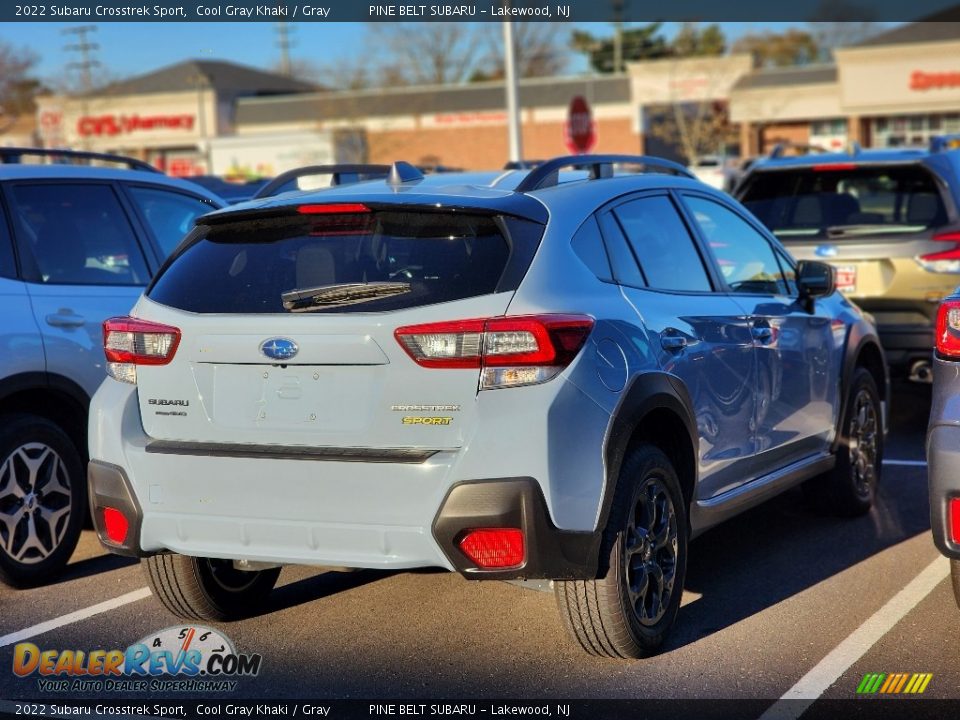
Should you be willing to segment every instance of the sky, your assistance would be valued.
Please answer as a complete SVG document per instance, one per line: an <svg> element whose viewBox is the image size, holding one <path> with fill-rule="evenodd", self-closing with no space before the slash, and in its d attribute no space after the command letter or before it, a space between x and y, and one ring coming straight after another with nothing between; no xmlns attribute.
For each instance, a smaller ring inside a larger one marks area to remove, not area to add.
<svg viewBox="0 0 960 720"><path fill-rule="evenodd" d="M211 59L228 60L267 69L275 67L280 60L275 23L266 22L214 23L101 23L89 39L99 45L96 57L114 80L148 72L187 59ZM291 54L294 61L305 60L315 67L322 68L375 50L368 41L368 31L364 23L291 23L293 46ZM28 47L41 57L36 69L41 78L54 86L63 75L66 63L77 60L62 47L77 40L63 35L63 30L77 23L19 23L0 27L0 40L21 47ZM791 23L755 23L731 22L721 24L729 41L745 33L767 30L780 31ZM569 26L602 35L612 35L611 25L598 23L576 23ZM567 73L572 74L586 72L587 66L584 56L571 52L571 60ZM676 33L677 23L665 23L665 34L669 37ZM322 77L314 79L324 85Z"/></svg>

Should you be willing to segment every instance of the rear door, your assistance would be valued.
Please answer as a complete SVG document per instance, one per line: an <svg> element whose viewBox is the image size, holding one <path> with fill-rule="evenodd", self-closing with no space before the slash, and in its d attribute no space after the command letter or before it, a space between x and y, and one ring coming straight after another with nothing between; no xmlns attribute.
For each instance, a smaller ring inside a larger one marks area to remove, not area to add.
<svg viewBox="0 0 960 720"><path fill-rule="evenodd" d="M101 322L110 316L127 314L151 277L149 265L128 214L113 183L77 182L24 182L7 184L5 188L15 230L22 275L26 281L35 320L41 331L45 350L47 371L74 380L91 396L105 377Z"/></svg>
<svg viewBox="0 0 960 720"><path fill-rule="evenodd" d="M375 210L343 203L317 215L325 206L305 206L304 213L211 225L182 247L137 308L138 317L178 327L183 338L170 366L138 368L139 401L146 434L160 440L348 448L457 448L467 441L474 416L479 379L479 368L430 368L417 365L394 335L398 327L503 315L538 243L543 226L525 220L427 209ZM437 335L420 338L438 353L461 353L470 349L446 344L448 337Z"/></svg>
<svg viewBox="0 0 960 720"><path fill-rule="evenodd" d="M700 438L700 470L699 499L707 499L739 485L749 479L749 462L755 451L754 426L755 359L749 324L741 307L723 292L717 292L718 280L669 193L638 194L600 213L601 226L621 289L659 346L659 363L664 370L682 379L693 401Z"/></svg>

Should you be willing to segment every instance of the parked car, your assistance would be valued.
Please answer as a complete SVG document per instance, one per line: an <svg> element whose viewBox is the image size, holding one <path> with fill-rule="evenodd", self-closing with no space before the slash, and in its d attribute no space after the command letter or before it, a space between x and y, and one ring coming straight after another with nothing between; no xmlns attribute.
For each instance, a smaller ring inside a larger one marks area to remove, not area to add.
<svg viewBox="0 0 960 720"><path fill-rule="evenodd" d="M775 238L734 200L696 180L680 165L652 157L578 156L550 160L529 171L428 176L397 162L387 178L279 197L206 215L167 263L129 316L110 319L103 325L109 376L91 403L90 488L96 528L106 549L140 558L156 599L183 618L223 620L248 614L267 597L283 564L392 569L439 566L477 580L551 578L566 627L588 653L637 657L658 649L678 614L690 537L800 482L822 507L851 516L869 511L880 475L887 386L883 354L872 323L834 288L832 269L816 261L796 264ZM642 165L643 174L614 176L613 166Z"/></svg>
<svg viewBox="0 0 960 720"><path fill-rule="evenodd" d="M66 564L77 542L87 511L86 474L88 401L105 376L102 342L102 320L130 309L150 279L199 215L225 206L220 199L198 187L166 177L138 160L88 153L8 148L0 149L0 365L0 581L17 586L46 581ZM30 158L36 161L120 163L122 168L64 164L24 164Z"/></svg>
<svg viewBox="0 0 960 720"><path fill-rule="evenodd" d="M730 172L727 166L727 159L719 155L706 155L698 157L689 165L689 169L697 179L715 189L720 190L726 189Z"/></svg>
<svg viewBox="0 0 960 720"><path fill-rule="evenodd" d="M893 372L916 381L929 382L935 316L938 302L960 282L960 150L951 149L946 138L935 138L928 149L859 150L855 145L850 152L794 157L769 157L756 161L736 190L736 197L776 234L794 256L800 259L822 259L836 266L839 289L875 318Z"/></svg>
<svg viewBox="0 0 960 720"><path fill-rule="evenodd" d="M957 398L960 394L960 299L960 293L955 292L939 305L936 323L936 341L933 364L933 379L931 411L926 441L927 469L929 492L931 528L935 544L939 551L950 560L953 594L960 607L960 410L957 406Z"/></svg>
<svg viewBox="0 0 960 720"><path fill-rule="evenodd" d="M235 204L253 199L259 190L268 183L270 179L260 179L237 182L213 175L200 175L182 178L186 181L199 185L218 196L229 204Z"/></svg>

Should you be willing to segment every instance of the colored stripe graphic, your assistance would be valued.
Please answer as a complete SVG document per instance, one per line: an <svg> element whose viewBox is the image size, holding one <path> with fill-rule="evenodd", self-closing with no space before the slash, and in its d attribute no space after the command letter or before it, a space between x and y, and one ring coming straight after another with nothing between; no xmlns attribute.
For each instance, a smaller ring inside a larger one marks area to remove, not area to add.
<svg viewBox="0 0 960 720"><path fill-rule="evenodd" d="M867 673L863 677L856 690L856 694L923 694L933 677L932 673Z"/></svg>

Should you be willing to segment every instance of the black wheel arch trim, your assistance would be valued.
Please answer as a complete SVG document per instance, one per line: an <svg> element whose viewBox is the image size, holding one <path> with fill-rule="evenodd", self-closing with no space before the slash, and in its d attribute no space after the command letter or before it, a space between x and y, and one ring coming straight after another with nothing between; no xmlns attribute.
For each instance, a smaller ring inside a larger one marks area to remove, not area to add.
<svg viewBox="0 0 960 720"><path fill-rule="evenodd" d="M657 410L666 409L678 417L684 424L693 453L691 460L693 476L688 478L680 478L688 511L694 496L698 478L699 435L697 430L696 415L691 397L682 381L674 375L660 371L653 371L635 376L624 393L617 407L612 415L604 447L604 465L605 469L604 486L597 526L598 531L602 532L607 523L621 468L635 431L649 414Z"/></svg>
<svg viewBox="0 0 960 720"><path fill-rule="evenodd" d="M85 412L89 407L90 398L80 385L66 377L55 373L37 371L20 373L0 379L0 402L14 394L32 390L52 390L61 392L69 397L79 404Z"/></svg>
<svg viewBox="0 0 960 720"><path fill-rule="evenodd" d="M842 438L842 424L846 413L849 400L848 393L856 368L863 366L869 371L870 369L859 362L866 347L872 346L879 356L882 364L883 382L876 385L881 398L881 402L886 404L886 411L881 410L884 436L888 433L887 418L889 413L890 397L889 369L882 347L876 332L866 331L855 323L848 333L844 350L840 387L840 405L837 420L837 433L831 448L831 452L837 452Z"/></svg>

